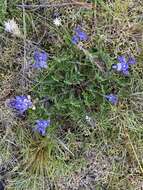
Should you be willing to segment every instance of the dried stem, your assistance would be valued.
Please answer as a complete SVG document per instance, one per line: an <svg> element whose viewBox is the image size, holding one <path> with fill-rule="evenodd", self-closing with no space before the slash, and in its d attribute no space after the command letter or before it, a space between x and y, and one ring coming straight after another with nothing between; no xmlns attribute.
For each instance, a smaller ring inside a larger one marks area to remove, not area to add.
<svg viewBox="0 0 143 190"><path fill-rule="evenodd" d="M93 7L92 3L80 2L81 1L72 0L71 2L59 3L49 3L37 5L25 5L27 4L17 5L17 7L21 8L29 9L33 9L37 8L35 9L44 8L48 8L61 7L73 5L74 6L80 6L87 9L92 9Z"/></svg>

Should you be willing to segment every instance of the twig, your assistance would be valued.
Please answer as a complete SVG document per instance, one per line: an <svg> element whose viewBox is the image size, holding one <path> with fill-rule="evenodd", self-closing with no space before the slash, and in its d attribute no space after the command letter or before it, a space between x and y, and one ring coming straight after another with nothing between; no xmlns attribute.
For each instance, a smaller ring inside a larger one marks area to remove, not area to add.
<svg viewBox="0 0 143 190"><path fill-rule="evenodd" d="M61 146L64 147L65 150L69 152L73 157L74 155L74 153L70 151L70 149L58 138L56 138L56 139Z"/></svg>
<svg viewBox="0 0 143 190"><path fill-rule="evenodd" d="M24 51L24 62L22 70L23 70L23 82L22 80L23 84L22 86L24 87L25 86L24 83L25 70L27 67L26 53L26 37L27 33L26 28L25 12L25 8L24 7L22 8L23 12L23 30L24 32L23 37ZM22 0L22 4L24 4L24 0Z"/></svg>
<svg viewBox="0 0 143 190"><path fill-rule="evenodd" d="M89 3L81 2L73 0L72 2L58 3L54 3L48 4L50 3L35 5L25 5L27 4L17 5L17 7L21 8L29 9L33 9L37 8L35 9L44 8L48 8L61 7L73 5L76 6L76 5L79 6L83 7L87 9L92 9L93 7L92 3Z"/></svg>
<svg viewBox="0 0 143 190"><path fill-rule="evenodd" d="M125 134L128 139L128 141L130 145L134 155L139 167L142 174L143 174L143 170L142 166L140 162L137 154L134 147L129 134L127 128L125 128Z"/></svg>

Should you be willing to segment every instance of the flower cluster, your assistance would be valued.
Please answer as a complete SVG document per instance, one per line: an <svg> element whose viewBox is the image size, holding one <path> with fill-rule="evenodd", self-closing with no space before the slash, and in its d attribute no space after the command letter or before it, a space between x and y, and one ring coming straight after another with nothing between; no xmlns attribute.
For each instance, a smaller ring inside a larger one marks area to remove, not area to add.
<svg viewBox="0 0 143 190"><path fill-rule="evenodd" d="M20 96L16 96L16 97L11 99L8 104L10 108L14 109L15 110L20 114L22 114L27 110L32 107L32 103L30 98L31 97L22 95Z"/></svg>
<svg viewBox="0 0 143 190"><path fill-rule="evenodd" d="M136 61L134 57L129 57L129 58L126 62L126 60L125 56L119 56L118 59L118 63L117 64L113 64L112 67L112 69L117 70L115 71L120 72L124 74L124 75L128 75L129 73L129 65L133 65L137 62Z"/></svg>
<svg viewBox="0 0 143 190"><path fill-rule="evenodd" d="M21 115L30 108L32 108L33 105L31 101L31 98L28 96L20 95L22 96L17 96L14 98L10 99L9 103L8 101L8 106L13 109L16 110L17 113ZM49 127L50 124L50 120L46 120L40 119L36 121L36 126L34 130L38 132L43 136L45 136L46 132L46 128Z"/></svg>
<svg viewBox="0 0 143 190"><path fill-rule="evenodd" d="M34 59L35 63L33 65L34 68L38 69L47 68L48 67L47 62L48 58L48 54L44 51L41 51L41 52L37 50L34 52Z"/></svg>
<svg viewBox="0 0 143 190"><path fill-rule="evenodd" d="M83 31L82 30L80 26L79 25L76 29L75 27L75 33L72 38L72 43L76 45L81 41L87 41L88 37L86 33Z"/></svg>
<svg viewBox="0 0 143 190"><path fill-rule="evenodd" d="M46 130L50 125L51 121L50 123L50 120L46 120L40 119L36 121L36 126L34 130L38 132L40 133L38 134L42 134L40 135L44 136L46 135Z"/></svg>

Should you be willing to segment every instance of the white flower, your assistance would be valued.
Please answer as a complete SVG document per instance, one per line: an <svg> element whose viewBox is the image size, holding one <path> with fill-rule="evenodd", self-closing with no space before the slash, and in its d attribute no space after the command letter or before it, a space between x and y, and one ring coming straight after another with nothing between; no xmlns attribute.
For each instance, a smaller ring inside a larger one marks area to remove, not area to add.
<svg viewBox="0 0 143 190"><path fill-rule="evenodd" d="M93 128L97 127L96 126L96 121L92 118L90 116L86 115L85 118L86 122Z"/></svg>
<svg viewBox="0 0 143 190"><path fill-rule="evenodd" d="M27 97L30 101L31 100L31 96L29 95L27 95Z"/></svg>
<svg viewBox="0 0 143 190"><path fill-rule="evenodd" d="M54 25L59 26L61 25L61 19L58 17L53 20Z"/></svg>
<svg viewBox="0 0 143 190"><path fill-rule="evenodd" d="M87 122L91 122L92 119L90 119L92 118L86 115L86 117L85 118Z"/></svg>
<svg viewBox="0 0 143 190"><path fill-rule="evenodd" d="M36 110L36 106L34 104L32 107L32 110Z"/></svg>
<svg viewBox="0 0 143 190"><path fill-rule="evenodd" d="M5 29L5 31L10 33L16 36L20 37L21 35L21 33L17 24L14 19L10 19L12 20L8 20L8 21L4 23Z"/></svg>

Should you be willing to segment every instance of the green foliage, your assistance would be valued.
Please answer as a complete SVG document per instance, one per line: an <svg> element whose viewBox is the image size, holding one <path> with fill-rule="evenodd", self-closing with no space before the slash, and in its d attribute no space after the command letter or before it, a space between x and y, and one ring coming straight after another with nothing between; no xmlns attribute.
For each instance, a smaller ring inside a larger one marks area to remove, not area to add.
<svg viewBox="0 0 143 190"><path fill-rule="evenodd" d="M5 18L7 5L5 0L1 0L0 3L0 24L3 24Z"/></svg>

